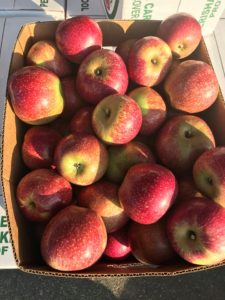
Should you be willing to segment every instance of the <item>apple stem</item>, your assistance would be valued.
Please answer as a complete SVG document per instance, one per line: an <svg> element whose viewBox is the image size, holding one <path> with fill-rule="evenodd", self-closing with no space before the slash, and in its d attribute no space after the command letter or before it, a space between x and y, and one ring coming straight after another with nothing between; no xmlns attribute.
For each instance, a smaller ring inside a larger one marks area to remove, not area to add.
<svg viewBox="0 0 225 300"><path fill-rule="evenodd" d="M210 185L213 185L213 181L211 177L209 177L208 176L207 181Z"/></svg>
<svg viewBox="0 0 225 300"><path fill-rule="evenodd" d="M76 170L76 172L77 174L82 173L83 169L83 167L81 163L75 163L74 166Z"/></svg>
<svg viewBox="0 0 225 300"><path fill-rule="evenodd" d="M189 238L194 241L195 239L196 241L196 236L195 232L191 231L189 231L188 234Z"/></svg>
<svg viewBox="0 0 225 300"><path fill-rule="evenodd" d="M191 138L193 136L190 130L186 130L188 131L185 131L185 137L187 138Z"/></svg>
<svg viewBox="0 0 225 300"><path fill-rule="evenodd" d="M104 108L105 115L108 119L110 116L111 112L109 108L107 106L106 108Z"/></svg>
<svg viewBox="0 0 225 300"><path fill-rule="evenodd" d="M102 70L98 68L94 71L96 76L101 76L102 74Z"/></svg>
<svg viewBox="0 0 225 300"><path fill-rule="evenodd" d="M152 64L156 65L158 61L156 60L158 59L151 59Z"/></svg>

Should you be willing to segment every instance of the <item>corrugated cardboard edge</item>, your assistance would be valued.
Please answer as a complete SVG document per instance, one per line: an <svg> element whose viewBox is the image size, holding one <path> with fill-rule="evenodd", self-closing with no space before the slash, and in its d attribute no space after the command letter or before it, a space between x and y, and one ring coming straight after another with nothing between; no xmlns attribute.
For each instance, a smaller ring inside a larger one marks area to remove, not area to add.
<svg viewBox="0 0 225 300"><path fill-rule="evenodd" d="M91 278L114 277L128 277L153 276L157 277L162 276L174 276L216 268L225 265L225 261L214 265L208 266L197 266L189 264L187 270L167 271L158 271L155 268L154 271L139 271L132 273L127 273L125 270L127 267L132 266L147 266L138 263L130 264L105 264L106 268L109 267L119 270L120 269L120 273L108 273L100 272L102 273L90 272L92 271L84 273L80 272L66 273L53 270L52 271L39 269L35 266L24 266L20 264L19 259L16 254L15 246L12 237L12 233L11 224L9 220L8 208L7 203L5 199L4 180L9 180L3 177L3 153L4 149L3 145L5 129L5 121L7 102L7 98L4 103L3 122L2 139L1 144L2 148L1 167L1 180L3 196L3 200L5 205L6 211L6 215L8 223L14 258L19 269L27 273L42 275L47 276L54 276L68 278ZM212 65L204 40L202 38L202 46L204 51L204 55L206 55L208 62ZM18 35L17 40L25 26L29 24L36 24L42 22L32 22L22 26ZM222 102L225 107L225 105L222 94L220 89L219 95ZM14 51L17 44L15 42ZM102 21L101 19L96 21ZM49 22L55 22L54 20ZM124 19L120 21L125 21ZM114 22L113 20L110 22ZM121 269L125 271L121 271ZM11 62L12 64L12 57Z"/></svg>

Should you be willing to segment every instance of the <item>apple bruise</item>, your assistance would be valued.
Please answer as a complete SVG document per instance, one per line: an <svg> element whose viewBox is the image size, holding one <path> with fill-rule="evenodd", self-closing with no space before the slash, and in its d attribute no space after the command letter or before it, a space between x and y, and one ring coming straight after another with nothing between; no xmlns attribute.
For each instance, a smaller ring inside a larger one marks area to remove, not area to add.
<svg viewBox="0 0 225 300"><path fill-rule="evenodd" d="M44 231L41 243L41 250L43 258L48 265L55 269L63 271L78 271L87 268L95 263L102 255L106 247L107 237L105 226L101 218L92 210L85 208L78 207L74 205L61 210L55 217L54 216L47 225Z"/></svg>
<svg viewBox="0 0 225 300"><path fill-rule="evenodd" d="M167 221L167 231L171 244L178 254L187 261L194 264L203 265L210 265L218 263L225 258L225 233L224 228L225 210L218 204L208 199L201 197L193 197L179 204L170 215Z"/></svg>
<svg viewBox="0 0 225 300"><path fill-rule="evenodd" d="M125 211L132 220L141 224L150 224L156 222L163 216L174 201L174 196L176 193L176 181L175 177L171 171L160 165L148 163L142 163L133 166L129 169L119 190L119 196L121 204ZM140 174L137 178L136 174Z"/></svg>
<svg viewBox="0 0 225 300"><path fill-rule="evenodd" d="M52 72L44 68L33 66L29 66L21 69L17 71L10 77L9 84L9 90L11 102L15 113L19 119L26 123L33 125L37 125L46 124L52 121L62 113L64 105L64 100L62 96L61 88L61 84L59 78Z"/></svg>
<svg viewBox="0 0 225 300"><path fill-rule="evenodd" d="M125 95L112 95L105 98L96 106L93 113L92 122L93 128L96 134L105 142L109 144L125 144L129 142L137 135L140 130L142 123L142 116L141 111L139 107L135 101L131 98Z"/></svg>
<svg viewBox="0 0 225 300"><path fill-rule="evenodd" d="M31 221L47 221L54 214L60 209L67 205L71 204L72 198L72 188L69 182L52 170L46 169L39 169L31 172L26 175L21 179L19 183L16 191L17 199L19 205L24 215Z"/></svg>

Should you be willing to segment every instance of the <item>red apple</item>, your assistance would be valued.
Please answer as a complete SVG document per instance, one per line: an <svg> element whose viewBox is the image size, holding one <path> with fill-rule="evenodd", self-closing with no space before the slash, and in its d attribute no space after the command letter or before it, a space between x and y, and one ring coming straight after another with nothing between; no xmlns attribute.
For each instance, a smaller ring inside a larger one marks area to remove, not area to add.
<svg viewBox="0 0 225 300"><path fill-rule="evenodd" d="M62 113L64 105L64 101L63 97L61 93L61 84L59 79L56 74L44 68L35 66L28 66L20 69L13 73L10 78L8 86L9 94L12 106L15 113L19 119L26 123L34 125L39 125L48 123L52 121L56 118Z"/></svg>
<svg viewBox="0 0 225 300"><path fill-rule="evenodd" d="M141 111L137 103L131 98L129 96L116 94L117 95L112 95L105 98L95 107L92 117L92 125L95 132L100 139L107 143L112 144L125 144L131 141L138 134L142 124L142 116Z"/></svg>
<svg viewBox="0 0 225 300"><path fill-rule="evenodd" d="M182 202L172 210L167 223L167 230L169 241L174 249L182 258L191 263L199 265L212 265L220 262L225 259L225 209L218 204L205 198L196 197L196 198L187 199L187 201Z"/></svg>
<svg viewBox="0 0 225 300"><path fill-rule="evenodd" d="M192 15L185 13L177 13L170 16L163 21L160 25L158 31L158 36L164 40L170 47L175 58L181 59L188 56L196 49L200 42L202 36L201 31L201 27L199 23Z"/></svg>
<svg viewBox="0 0 225 300"><path fill-rule="evenodd" d="M89 208L95 211L99 215L101 216L105 224L107 232L110 233L116 231L122 227L126 224L129 218L128 218L120 204L118 196L118 186L112 183L105 181L100 181L89 186L85 187L79 192L78 197L77 205Z"/></svg>
<svg viewBox="0 0 225 300"><path fill-rule="evenodd" d="M174 117L167 121L157 135L155 147L156 147L156 152L161 162L170 169L178 174L180 174L191 171L193 165L195 161L203 152L207 150L215 147L215 142L213 134L208 126L204 120L196 116L190 115L183 115Z"/></svg>
<svg viewBox="0 0 225 300"><path fill-rule="evenodd" d="M47 225L44 232L41 243L41 251L44 261L51 267L57 270L64 271L75 271L82 270L91 266L99 259L105 250L107 239L106 229L102 220L95 212L89 209L75 206L76 205L70 205L62 210L55 216L50 221Z"/></svg>
<svg viewBox="0 0 225 300"><path fill-rule="evenodd" d="M148 36L137 40L131 48L129 53L128 62L128 73L131 80L140 85L147 86L151 87L157 85L163 80L167 73L169 69L172 62L172 54L170 49L168 45L164 41L157 37L153 36Z"/></svg>
<svg viewBox="0 0 225 300"><path fill-rule="evenodd" d="M56 146L61 138L61 136L58 132L51 128L47 126L35 126L28 129L24 136L24 140L22 146L22 157L24 162L28 168L32 169L48 168L53 166L53 162L54 152Z"/></svg>
<svg viewBox="0 0 225 300"><path fill-rule="evenodd" d="M192 60L186 60L178 65L170 72L165 81L164 86L165 90L168 95L171 106L175 109L190 113L195 113L200 112L210 107L215 101L218 95L219 89L219 85L214 71L212 67L208 64L202 61Z"/></svg>
<svg viewBox="0 0 225 300"><path fill-rule="evenodd" d="M219 204L225 207L225 147L217 147L206 151L200 156L199 156L194 165L193 169L193 173L194 181L197 187L205 196L210 198Z"/></svg>
<svg viewBox="0 0 225 300"><path fill-rule="evenodd" d="M49 127L58 132L61 136L65 136L69 134L70 133L69 128L69 123L70 119L65 119L61 114L61 116L49 124L48 125Z"/></svg>
<svg viewBox="0 0 225 300"><path fill-rule="evenodd" d="M20 181L17 187L16 194L18 203L20 208L25 217L31 221L46 221L50 219L57 211L70 204L72 200L72 188L69 182L65 179L52 170L46 169L38 169L26 174Z"/></svg>
<svg viewBox="0 0 225 300"><path fill-rule="evenodd" d="M123 41L116 47L115 52L119 54L121 56L125 63L127 65L129 54L129 52L134 43L138 40L136 39L128 39Z"/></svg>
<svg viewBox="0 0 225 300"><path fill-rule="evenodd" d="M169 242L168 238L166 234L166 225L164 218L153 224L145 225L134 222L130 224L129 232L128 236L132 254L139 261L143 263L150 264L154 266L158 266L172 261L175 259L176 255L174 251Z"/></svg>
<svg viewBox="0 0 225 300"><path fill-rule="evenodd" d="M125 94L128 86L128 77L127 70L125 64L122 59L118 54L113 51L105 49L101 49L93 52L84 59L81 64L76 78L76 88L80 96L86 101L92 104L96 104L100 101L106 96L119 93L120 94Z"/></svg>
<svg viewBox="0 0 225 300"><path fill-rule="evenodd" d="M134 221L141 224L151 224L159 220L167 211L173 203L175 195L177 192L177 186L175 177L170 170L160 165L152 163L143 163L132 166L128 171L119 189L119 198L122 206L129 217Z"/></svg>
<svg viewBox="0 0 225 300"><path fill-rule="evenodd" d="M70 132L77 133L83 133L90 134L94 134L94 132L92 126L92 115L94 108L90 106L85 106L77 110L77 111L71 120L70 123L69 128L70 126Z"/></svg>
<svg viewBox="0 0 225 300"><path fill-rule="evenodd" d="M73 77L66 77L61 80L62 88L64 99L64 109L62 115L63 118L66 119L70 119L75 114L77 110L83 106L84 104L83 100L82 100L76 91L75 86L75 81Z"/></svg>
<svg viewBox="0 0 225 300"><path fill-rule="evenodd" d="M104 255L108 258L115 261L120 261L125 259L131 254L131 250L128 238L128 227L126 226L113 233L108 234L107 243L107 245L104 252Z"/></svg>
<svg viewBox="0 0 225 300"><path fill-rule="evenodd" d="M106 171L108 163L108 155L107 151L105 147L96 137L92 135L82 134L71 134L61 139L55 150L55 161L56 167L59 173L66 179L71 183L83 186L89 185L99 180L103 176Z"/></svg>
<svg viewBox="0 0 225 300"><path fill-rule="evenodd" d="M87 16L78 16L66 20L61 22L58 26L56 32L56 42L57 46L62 53L64 55L71 61L76 63L80 63L85 57L93 51L102 48L102 32L97 22L93 20Z"/></svg>
<svg viewBox="0 0 225 300"><path fill-rule="evenodd" d="M138 87L133 90L128 94L131 98L135 100L141 109L142 113L142 120L143 118L142 126L140 132L140 134L145 135L150 135L156 131L163 123L165 121L166 115L166 106L164 101L160 95L160 94L156 92L156 91L149 87Z"/></svg>
<svg viewBox="0 0 225 300"><path fill-rule="evenodd" d="M70 64L67 60L59 51L56 46L55 42L48 40L44 40L34 43L28 52L27 57L27 65L36 65L45 67L55 73L60 77L69 76L72 72L72 68Z"/></svg>
<svg viewBox="0 0 225 300"><path fill-rule="evenodd" d="M148 147L144 144L136 141L132 141L124 145L114 146L110 146L108 149L109 158L109 162L106 174L107 178L111 181L117 183L121 183L124 178L129 168L134 165L138 163L144 163L151 162L151 163L155 162L154 156Z"/></svg>

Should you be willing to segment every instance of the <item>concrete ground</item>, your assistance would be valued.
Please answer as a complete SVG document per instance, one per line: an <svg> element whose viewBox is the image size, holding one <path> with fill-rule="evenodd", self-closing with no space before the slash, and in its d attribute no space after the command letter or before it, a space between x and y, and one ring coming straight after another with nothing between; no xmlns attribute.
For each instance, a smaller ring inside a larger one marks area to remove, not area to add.
<svg viewBox="0 0 225 300"><path fill-rule="evenodd" d="M225 267L221 267L216 269L172 277L168 277L160 278L156 277L128 278L116 278L90 279L80 279L54 278L32 275L24 273L18 270L0 270L0 300L10 300L30 300L43 299L49 300L54 299L77 300L111 300L116 299L133 300L144 299L153 300L157 299L180 300L225 300Z"/></svg>

